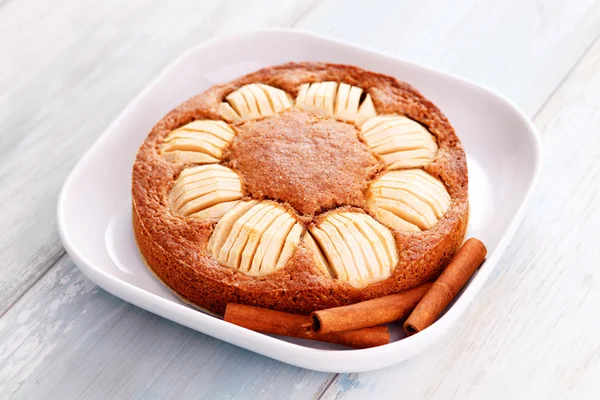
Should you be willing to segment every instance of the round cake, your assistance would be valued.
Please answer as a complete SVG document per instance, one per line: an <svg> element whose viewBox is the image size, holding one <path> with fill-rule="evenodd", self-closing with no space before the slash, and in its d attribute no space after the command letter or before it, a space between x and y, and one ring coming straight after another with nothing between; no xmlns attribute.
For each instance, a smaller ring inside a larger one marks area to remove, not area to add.
<svg viewBox="0 0 600 400"><path fill-rule="evenodd" d="M351 66L319 63L293 63L266 68L224 84L217 85L179 105L156 124L140 148L132 171L133 227L140 252L157 277L188 302L221 315L227 303L241 303L301 314L361 301L403 291L436 278L463 241L468 217L468 179L465 152L450 123L439 109L408 84L390 77Z"/></svg>

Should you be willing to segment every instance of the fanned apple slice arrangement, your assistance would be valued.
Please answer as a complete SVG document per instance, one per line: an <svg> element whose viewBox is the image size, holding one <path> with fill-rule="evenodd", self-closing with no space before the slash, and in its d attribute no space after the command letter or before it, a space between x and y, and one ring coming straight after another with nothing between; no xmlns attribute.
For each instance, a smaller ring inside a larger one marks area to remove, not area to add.
<svg viewBox="0 0 600 400"><path fill-rule="evenodd" d="M249 201L238 204L220 219L208 244L208 249L220 263L244 273L255 276L268 274L281 268L286 264L300 241L303 228L287 210L277 203L269 201Z"/></svg>
<svg viewBox="0 0 600 400"><path fill-rule="evenodd" d="M364 94L361 88L343 83L331 82L318 82L320 83L304 84L299 86L295 107L305 111L313 112L320 115L334 117L341 120L361 123L367 119L377 115L370 95L368 93Z"/></svg>
<svg viewBox="0 0 600 400"><path fill-rule="evenodd" d="M262 276L283 268L301 242L313 254L317 268L326 276L341 280L357 288L361 288L390 277L399 260L395 240L389 228L399 232L418 232L433 228L449 208L451 199L443 184L425 171L417 168L432 162L438 150L436 139L424 126L404 116L396 115L378 116L370 95L358 87L339 82L318 82L299 85L295 101L283 90L259 83L245 85L229 94L218 108L224 119L231 122L241 122L277 114L294 107L315 114L358 124L362 138L367 147L383 161L387 171L372 182L367 192L367 210L370 214L354 211L331 211L315 218L306 230L289 209L273 201L242 200L245 194L240 177L236 172L219 164L226 149L235 137L235 130L224 121L204 120L195 121L173 131L164 140L160 151L167 162L197 164L182 170L170 194L171 211L182 217L218 220L208 244L208 250L219 263L248 275Z"/></svg>
<svg viewBox="0 0 600 400"><path fill-rule="evenodd" d="M379 116L368 119L361 127L361 131L368 148L381 157L389 169L423 166L431 162L439 149L434 136L424 127L418 123L404 116Z"/></svg>
<svg viewBox="0 0 600 400"><path fill-rule="evenodd" d="M315 240L310 245L318 263L324 264L322 269L329 271L332 276L348 283L357 288L361 288L390 276L398 261L398 254L394 238L388 229L369 215L357 212L332 212L316 224L309 226L309 232Z"/></svg>
<svg viewBox="0 0 600 400"><path fill-rule="evenodd" d="M182 171L171 192L171 209L176 213L184 217L209 218L218 218L222 216L230 209L243 197L242 184L239 175L232 170L220 165L213 164L187 168Z"/></svg>
<svg viewBox="0 0 600 400"><path fill-rule="evenodd" d="M371 184L368 193L368 205L371 212L380 220L398 231L420 231L430 229L434 226L449 208L451 201L450 196L441 182L422 170L418 169L410 169L410 170L392 171L383 174Z"/></svg>
<svg viewBox="0 0 600 400"><path fill-rule="evenodd" d="M208 120L198 120L190 123L171 132L165 139L161 148L163 155L168 162L176 162L202 164L219 163L225 149L231 142L235 134L232 128L226 123L222 121Z"/></svg>
<svg viewBox="0 0 600 400"><path fill-rule="evenodd" d="M220 105L220 113L226 120L233 121L237 121L248 120L276 114L285 110L293 107L293 101L285 91L268 85L254 83L243 86L237 90L229 94Z"/></svg>

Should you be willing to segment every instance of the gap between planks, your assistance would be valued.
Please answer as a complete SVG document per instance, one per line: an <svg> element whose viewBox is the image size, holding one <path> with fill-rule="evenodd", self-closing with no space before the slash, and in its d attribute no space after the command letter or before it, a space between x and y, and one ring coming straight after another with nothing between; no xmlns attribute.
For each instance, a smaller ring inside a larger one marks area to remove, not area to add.
<svg viewBox="0 0 600 400"><path fill-rule="evenodd" d="M340 375L340 373L332 373L328 375L327 379L326 379L315 393L312 398L314 400L318 400L322 398L325 394L338 378Z"/></svg>
<svg viewBox="0 0 600 400"><path fill-rule="evenodd" d="M47 267L43 269L41 274L40 274L25 287L23 291L8 304L0 313L0 319L16 304L46 275L50 270L56 266L63 257L68 256L64 247L63 248L61 244L62 249L57 257L49 262ZM2 4L0 2L0 7Z"/></svg>
<svg viewBox="0 0 600 400"><path fill-rule="evenodd" d="M590 43L582 53L576 60L560 80L555 87L550 93L546 99L541 105L531 118L534 122L546 107L556 94L562 87L572 73L581 63L600 39L600 32Z"/></svg>

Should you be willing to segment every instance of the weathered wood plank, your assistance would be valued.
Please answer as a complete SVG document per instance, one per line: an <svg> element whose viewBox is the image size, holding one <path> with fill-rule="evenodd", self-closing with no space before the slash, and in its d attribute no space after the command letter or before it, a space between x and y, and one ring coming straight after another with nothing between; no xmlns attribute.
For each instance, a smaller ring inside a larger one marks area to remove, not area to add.
<svg viewBox="0 0 600 400"><path fill-rule="evenodd" d="M157 398L205 398L210 399L233 398L308 398L330 379L328 374L314 372L286 365L201 334L144 311L118 299L100 289L84 277L66 255L0 320L0 398L50 398L58 399Z"/></svg>
<svg viewBox="0 0 600 400"><path fill-rule="evenodd" d="M0 315L63 253L56 229L55 213L57 196L63 181L71 168L102 131L131 100L140 91L174 58L193 45L215 35L276 25L288 26L301 17L312 4L308 2L281 1L209 2L186 1L157 3L149 7L145 1L130 1L126 3L114 0L86 4L73 0L65 0L59 3L36 0L7 2L0 9L0 49L0 160L0 222L0 253L3 257L0 267Z"/></svg>
<svg viewBox="0 0 600 400"><path fill-rule="evenodd" d="M600 213L599 204L600 170L600 99L600 40L597 41L539 114L535 121L543 136L544 161L540 184L524 221L496 271L463 320L445 340L426 353L400 365L376 372L338 376L322 398L327 399L391 398L399 396L410 399L587 399L596 398L600 390L600 326L597 315L600 304L600 253L597 244L600 240Z"/></svg>
<svg viewBox="0 0 600 400"><path fill-rule="evenodd" d="M535 113L600 31L600 2L592 0L574 2L529 0L512 0L499 2L460 0L449 3L419 0L370 2L358 0L329 0L310 12L295 26L380 50L404 59L444 70L473 80L499 91L517 103L531 116Z"/></svg>

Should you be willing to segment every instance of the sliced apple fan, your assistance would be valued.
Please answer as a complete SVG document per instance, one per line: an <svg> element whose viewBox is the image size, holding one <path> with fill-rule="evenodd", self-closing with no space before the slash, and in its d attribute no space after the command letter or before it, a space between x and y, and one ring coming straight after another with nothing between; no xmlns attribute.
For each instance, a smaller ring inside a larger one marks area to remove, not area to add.
<svg viewBox="0 0 600 400"><path fill-rule="evenodd" d="M239 203L223 216L219 221L209 241L208 249L215 258L222 264L246 274L256 276L270 273L284 267L299 243L303 228L288 211L275 202L265 201L248 201Z"/></svg>
<svg viewBox="0 0 600 400"><path fill-rule="evenodd" d="M398 231L421 231L431 229L447 211L451 203L451 199L443 184L425 171L418 169L386 172L372 183L368 191L368 205L371 212L382 222Z"/></svg>
<svg viewBox="0 0 600 400"><path fill-rule="evenodd" d="M239 175L231 169L215 164L191 167L184 169L175 183L170 195L172 211L181 216L185 217L208 218L219 218L236 205L243 196L242 185Z"/></svg>
<svg viewBox="0 0 600 400"><path fill-rule="evenodd" d="M333 277L349 283L354 287L361 288L390 276L398 261L398 255L394 238L389 229L384 226L369 215L357 212L339 212L329 214L317 224L309 228L310 235L306 235L307 245L313 252L318 266L323 270L327 270Z"/></svg>
<svg viewBox="0 0 600 400"><path fill-rule="evenodd" d="M179 163L186 163L205 164L218 163L221 159L224 150L231 142L235 134L232 128L226 123L222 121L206 120L198 120L190 123L171 132L165 139L161 147L162 154L168 162Z"/></svg>

